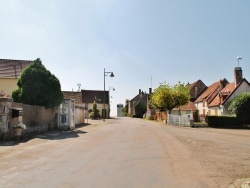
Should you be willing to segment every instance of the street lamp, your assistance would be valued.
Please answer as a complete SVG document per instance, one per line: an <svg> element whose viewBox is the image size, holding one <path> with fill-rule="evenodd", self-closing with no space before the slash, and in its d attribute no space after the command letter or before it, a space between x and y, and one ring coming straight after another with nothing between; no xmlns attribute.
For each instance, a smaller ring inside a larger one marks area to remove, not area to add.
<svg viewBox="0 0 250 188"><path fill-rule="evenodd" d="M238 66L239 68L239 61L243 59L242 58L241 56L237 56Z"/></svg>
<svg viewBox="0 0 250 188"><path fill-rule="evenodd" d="M110 73L110 77L114 77L114 76L113 72L106 72L104 67L104 95L103 106L104 108L102 113L103 117L103 121L105 121L106 112L105 103L105 77L109 75Z"/></svg>

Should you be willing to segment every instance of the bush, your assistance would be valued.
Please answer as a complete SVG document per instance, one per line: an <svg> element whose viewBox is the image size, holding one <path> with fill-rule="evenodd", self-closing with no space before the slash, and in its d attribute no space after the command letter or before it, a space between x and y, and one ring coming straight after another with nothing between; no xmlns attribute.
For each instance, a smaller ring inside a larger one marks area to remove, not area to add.
<svg viewBox="0 0 250 188"><path fill-rule="evenodd" d="M249 123L250 117L250 93L241 93L231 102L229 106L229 110L233 113L244 122L241 123Z"/></svg>
<svg viewBox="0 0 250 188"><path fill-rule="evenodd" d="M250 124L250 119L249 117L244 119L238 117L232 116L207 116L207 122L209 127L213 127L230 128L241 128L246 124Z"/></svg>
<svg viewBox="0 0 250 188"><path fill-rule="evenodd" d="M41 59L37 59L31 64L26 68L25 68L18 81L17 86L18 84L18 89L14 91L13 90L12 97L15 102L21 102L25 104L41 106L45 106L47 108L51 108L59 106L63 99L63 94L61 90L61 86L59 81L51 72L46 69L40 60Z"/></svg>

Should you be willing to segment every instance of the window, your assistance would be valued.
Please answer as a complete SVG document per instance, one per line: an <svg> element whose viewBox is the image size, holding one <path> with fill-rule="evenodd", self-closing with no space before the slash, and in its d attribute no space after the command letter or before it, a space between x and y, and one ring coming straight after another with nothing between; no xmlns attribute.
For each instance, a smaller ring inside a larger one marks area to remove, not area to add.
<svg viewBox="0 0 250 188"><path fill-rule="evenodd" d="M215 115L218 116L218 109L215 109Z"/></svg>

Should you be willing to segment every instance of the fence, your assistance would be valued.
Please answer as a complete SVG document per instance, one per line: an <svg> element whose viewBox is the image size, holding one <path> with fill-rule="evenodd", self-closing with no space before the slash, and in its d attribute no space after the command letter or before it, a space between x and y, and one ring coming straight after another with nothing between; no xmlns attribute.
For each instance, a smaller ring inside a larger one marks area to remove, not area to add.
<svg viewBox="0 0 250 188"><path fill-rule="evenodd" d="M192 114L178 115L168 114L168 124L171 125L177 125L186 126L190 126L190 120L194 119L193 118L193 114L191 113Z"/></svg>

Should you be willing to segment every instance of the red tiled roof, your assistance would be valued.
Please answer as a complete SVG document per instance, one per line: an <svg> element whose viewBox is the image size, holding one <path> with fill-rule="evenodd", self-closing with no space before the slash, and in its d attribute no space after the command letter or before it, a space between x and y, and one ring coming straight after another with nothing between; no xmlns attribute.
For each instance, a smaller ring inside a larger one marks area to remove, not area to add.
<svg viewBox="0 0 250 188"><path fill-rule="evenodd" d="M211 107L214 106L218 106L224 102L224 101L227 97L228 96L235 90L235 83L233 82L234 83L230 83L225 86L216 96L212 102L207 106Z"/></svg>
<svg viewBox="0 0 250 188"><path fill-rule="evenodd" d="M219 86L220 87L221 80L219 81L214 83L207 88L198 98L195 102L200 102L204 100L204 99L208 99L216 90ZM221 81L226 81L227 83L227 80L225 79Z"/></svg>
<svg viewBox="0 0 250 188"><path fill-rule="evenodd" d="M23 69L29 65L29 64L33 63L33 61L19 60L4 59L0 59L0 78L19 78Z"/></svg>
<svg viewBox="0 0 250 188"><path fill-rule="evenodd" d="M183 111L191 110L196 111L198 110L195 105L194 102L189 101L186 105L180 107L180 110Z"/></svg>

